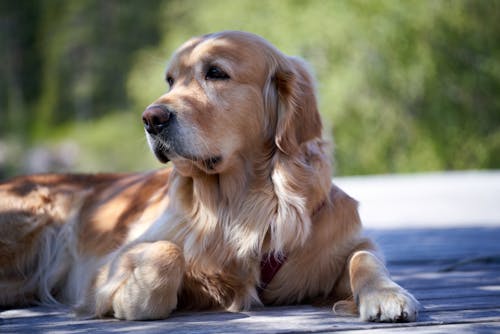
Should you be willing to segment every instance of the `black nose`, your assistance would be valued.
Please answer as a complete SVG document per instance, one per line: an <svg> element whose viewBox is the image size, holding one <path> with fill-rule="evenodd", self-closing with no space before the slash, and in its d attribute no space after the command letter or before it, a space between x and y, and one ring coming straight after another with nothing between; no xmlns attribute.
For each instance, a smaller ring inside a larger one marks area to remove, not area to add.
<svg viewBox="0 0 500 334"><path fill-rule="evenodd" d="M150 134L159 134L168 124L171 117L171 112L165 105L159 104L155 104L147 107L145 111L143 112L142 117L143 122L145 130Z"/></svg>

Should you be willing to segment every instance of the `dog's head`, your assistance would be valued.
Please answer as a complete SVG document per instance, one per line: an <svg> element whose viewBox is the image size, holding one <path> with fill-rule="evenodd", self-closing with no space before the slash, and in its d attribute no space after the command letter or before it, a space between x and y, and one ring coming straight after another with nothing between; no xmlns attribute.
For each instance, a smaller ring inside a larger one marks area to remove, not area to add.
<svg viewBox="0 0 500 334"><path fill-rule="evenodd" d="M182 45L173 56L166 73L166 80L169 86L168 92L160 97L143 112L143 120L150 147L161 162L171 161L182 174L200 173L222 173L241 162L253 158L256 153L270 147L284 155L292 155L299 150L301 144L315 138L321 137L321 123L317 108L312 78L301 61L284 55L262 38L249 33L229 31L194 38Z"/></svg>

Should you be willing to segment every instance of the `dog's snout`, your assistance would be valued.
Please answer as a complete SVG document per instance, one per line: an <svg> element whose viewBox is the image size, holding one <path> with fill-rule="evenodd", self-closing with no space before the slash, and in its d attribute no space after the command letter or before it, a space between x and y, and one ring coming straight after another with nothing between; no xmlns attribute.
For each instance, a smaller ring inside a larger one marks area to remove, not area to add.
<svg viewBox="0 0 500 334"><path fill-rule="evenodd" d="M164 105L158 104L148 106L142 115L142 118L145 130L150 134L159 134L163 128L167 126L171 118L171 111Z"/></svg>

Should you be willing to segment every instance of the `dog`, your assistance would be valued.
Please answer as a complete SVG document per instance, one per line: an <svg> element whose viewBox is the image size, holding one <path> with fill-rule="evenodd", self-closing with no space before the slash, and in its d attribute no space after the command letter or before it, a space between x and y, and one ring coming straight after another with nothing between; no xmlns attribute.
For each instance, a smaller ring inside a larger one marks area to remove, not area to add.
<svg viewBox="0 0 500 334"><path fill-rule="evenodd" d="M317 105L313 78L302 60L285 55L261 37L246 32L226 31L190 39L173 54L166 73L168 91L145 109L142 118L149 146L161 163L172 162L173 167L140 174L61 175L52 174L17 177L0 185L0 307L61 303L73 306L77 316L112 317L131 320L164 319L175 310L221 309L236 312L257 305L279 305L325 300L338 313L357 312L364 321L403 322L416 320L419 304L412 295L392 280L373 243L362 236L356 201L332 183L329 147L322 137L322 125Z"/></svg>

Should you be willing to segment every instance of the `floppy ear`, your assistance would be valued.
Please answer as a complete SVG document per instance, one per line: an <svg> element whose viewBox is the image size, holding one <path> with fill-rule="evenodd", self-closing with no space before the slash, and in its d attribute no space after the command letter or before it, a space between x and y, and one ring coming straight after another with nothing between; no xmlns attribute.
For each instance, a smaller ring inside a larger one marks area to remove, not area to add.
<svg viewBox="0 0 500 334"><path fill-rule="evenodd" d="M275 218L271 221L271 248L278 253L303 244L308 237L311 229L310 206L316 205L316 197L324 198L323 189L317 189L319 184L326 183L324 187L329 189L329 172L326 173L326 181L319 181L319 175L324 175L323 168L315 165L329 164L326 160L320 164L315 162L321 154L315 152L322 152L321 127L321 121L318 111L312 76L308 72L304 63L299 59L287 57L276 52L273 59L274 70L268 79L267 86L266 102L270 118L268 125L270 129L270 133L277 148L271 158L272 170L271 176L276 200Z"/></svg>
<svg viewBox="0 0 500 334"><path fill-rule="evenodd" d="M275 143L279 150L288 155L293 155L299 148L301 144L315 138L321 138L321 132L322 126L320 116L318 111L314 83L313 79L307 68L305 63L301 59L284 56L279 63L274 77L275 87L278 96L277 107L277 117L275 139Z"/></svg>

